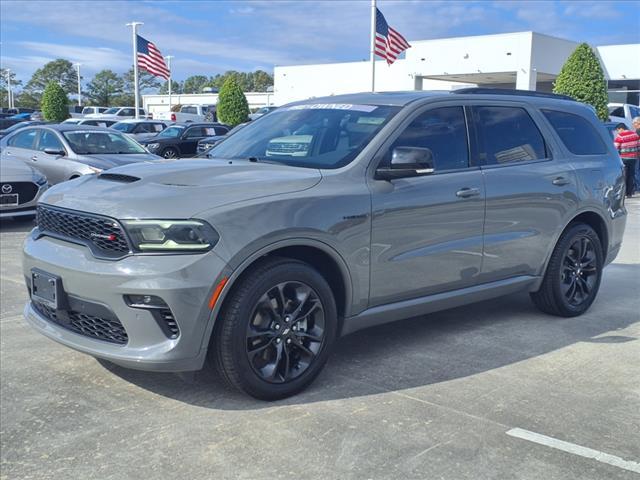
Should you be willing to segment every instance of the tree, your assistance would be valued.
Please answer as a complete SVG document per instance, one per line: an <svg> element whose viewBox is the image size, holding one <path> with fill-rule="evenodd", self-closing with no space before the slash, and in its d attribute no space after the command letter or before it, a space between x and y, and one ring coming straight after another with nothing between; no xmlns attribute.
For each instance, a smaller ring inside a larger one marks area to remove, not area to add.
<svg viewBox="0 0 640 480"><path fill-rule="evenodd" d="M70 116L69 115L68 106L69 100L63 88L56 81L51 81L45 88L42 97L41 109L44 117L47 121L57 122L61 122Z"/></svg>
<svg viewBox="0 0 640 480"><path fill-rule="evenodd" d="M273 86L274 82L273 76L261 70L256 70L258 71L253 72L253 83L251 91L258 92L264 92L268 87Z"/></svg>
<svg viewBox="0 0 640 480"><path fill-rule="evenodd" d="M607 107L608 99L606 82L601 65L598 58L588 44L582 42L569 57L563 66L554 84L554 93L567 95L578 101L592 105L596 110L597 116L605 122L609 116Z"/></svg>
<svg viewBox="0 0 640 480"><path fill-rule="evenodd" d="M4 68L0 68L0 106L8 106L8 92L7 90L8 84L7 80L10 76L12 89L14 96L14 98L17 97L16 91L16 87L20 86L22 82L16 79L16 76L14 72L9 72L9 70Z"/></svg>
<svg viewBox="0 0 640 480"><path fill-rule="evenodd" d="M234 126L247 121L249 113L249 109L247 100L240 86L234 78L228 78L222 86L219 93L217 105L217 116L220 121L229 125Z"/></svg>
<svg viewBox="0 0 640 480"><path fill-rule="evenodd" d="M253 91L261 92L265 91L267 87L273 85L273 77L260 69L254 72L239 72L231 70L222 74L218 74L211 78L206 86L220 88L228 78L233 78L238 84L242 90L246 92Z"/></svg>
<svg viewBox="0 0 640 480"><path fill-rule="evenodd" d="M113 101L122 105L131 106L135 105L135 85L133 68L131 68L122 76L123 84L123 91L121 95ZM157 77L154 76L145 70L139 69L138 80L140 94L155 92L160 86L160 82ZM139 103L142 104L141 98Z"/></svg>
<svg viewBox="0 0 640 480"><path fill-rule="evenodd" d="M121 77L111 70L107 69L99 72L95 75L91 82L87 83L87 96L92 104L108 107L113 104L114 98L123 93L124 83Z"/></svg>
<svg viewBox="0 0 640 480"><path fill-rule="evenodd" d="M179 94L183 93L182 87L181 83L174 80L172 80L172 94ZM159 89L158 93L162 95L164 95L168 94L168 81L163 83Z"/></svg>
<svg viewBox="0 0 640 480"><path fill-rule="evenodd" d="M183 84L183 93L188 94L201 93L203 88L208 85L209 81L206 76L202 75L194 75L196 76L191 76L186 79Z"/></svg>
<svg viewBox="0 0 640 480"><path fill-rule="evenodd" d="M66 94L77 92L77 72L70 61L63 59L57 59L46 64L41 68L36 70L24 88L22 101L28 101L40 104L43 92L51 81L58 83Z"/></svg>

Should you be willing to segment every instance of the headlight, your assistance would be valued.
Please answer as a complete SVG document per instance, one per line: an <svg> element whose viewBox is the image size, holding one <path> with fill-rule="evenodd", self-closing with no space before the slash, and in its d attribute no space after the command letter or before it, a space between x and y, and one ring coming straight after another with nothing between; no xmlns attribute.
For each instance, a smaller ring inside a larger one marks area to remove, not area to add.
<svg viewBox="0 0 640 480"><path fill-rule="evenodd" d="M210 143L206 143L204 144L200 144L201 149L203 150L207 150L213 147L215 145Z"/></svg>
<svg viewBox="0 0 640 480"><path fill-rule="evenodd" d="M208 223L198 220L124 220L122 222L133 244L134 249L140 252L191 252L195 253L208 251L219 241L219 235Z"/></svg>
<svg viewBox="0 0 640 480"><path fill-rule="evenodd" d="M45 176L38 172L34 172L31 180L39 186L42 186L47 184L47 180Z"/></svg>
<svg viewBox="0 0 640 480"><path fill-rule="evenodd" d="M159 148L160 144L158 143L150 143L146 145L147 149L151 150L155 150Z"/></svg>

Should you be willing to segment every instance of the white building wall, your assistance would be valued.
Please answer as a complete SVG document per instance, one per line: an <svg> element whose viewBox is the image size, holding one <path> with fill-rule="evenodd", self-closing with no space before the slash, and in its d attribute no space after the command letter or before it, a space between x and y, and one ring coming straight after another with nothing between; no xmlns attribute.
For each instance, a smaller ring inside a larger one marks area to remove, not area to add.
<svg viewBox="0 0 640 480"><path fill-rule="evenodd" d="M625 45L613 45L596 47L597 52L605 69L605 76L610 80L625 80L640 79L640 44L629 44Z"/></svg>
<svg viewBox="0 0 640 480"><path fill-rule="evenodd" d="M218 94L173 94L171 100L172 105L180 104L185 105L210 105L217 104ZM169 111L169 95L143 95L143 107L150 113L157 113ZM249 104L249 108L252 109L274 104L274 94L263 92L244 92Z"/></svg>

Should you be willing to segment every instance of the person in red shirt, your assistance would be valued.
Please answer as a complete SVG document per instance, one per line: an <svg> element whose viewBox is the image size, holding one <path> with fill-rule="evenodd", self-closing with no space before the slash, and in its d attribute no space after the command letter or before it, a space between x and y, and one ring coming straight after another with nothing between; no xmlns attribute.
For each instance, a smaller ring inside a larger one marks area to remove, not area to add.
<svg viewBox="0 0 640 480"><path fill-rule="evenodd" d="M636 188L635 181L635 174L638 160L640 156L640 137L637 133L627 130L625 123L619 123L616 127L617 136L614 140L614 144L619 153L622 160L625 165L626 185L626 189L627 197L631 197L634 193Z"/></svg>

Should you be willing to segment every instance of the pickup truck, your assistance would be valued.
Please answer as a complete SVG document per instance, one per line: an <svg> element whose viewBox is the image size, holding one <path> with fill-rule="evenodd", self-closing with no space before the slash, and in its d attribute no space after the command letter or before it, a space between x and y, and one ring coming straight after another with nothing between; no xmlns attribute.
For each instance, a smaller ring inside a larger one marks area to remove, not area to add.
<svg viewBox="0 0 640 480"><path fill-rule="evenodd" d="M633 130L633 118L640 116L640 106L636 106L631 104L615 103L609 103L608 106L610 122L625 123L628 129Z"/></svg>
<svg viewBox="0 0 640 480"><path fill-rule="evenodd" d="M135 108L129 107L112 107L101 113L95 113L84 115L84 118L90 119L90 118L94 119L111 120L120 121L126 119L130 119L135 118ZM147 118L147 114L144 108L139 108L139 118Z"/></svg>
<svg viewBox="0 0 640 480"><path fill-rule="evenodd" d="M153 119L179 123L194 122L206 122L204 121L214 122L217 120L216 109L216 105L181 105L179 112L161 112L153 114Z"/></svg>

